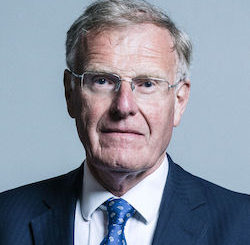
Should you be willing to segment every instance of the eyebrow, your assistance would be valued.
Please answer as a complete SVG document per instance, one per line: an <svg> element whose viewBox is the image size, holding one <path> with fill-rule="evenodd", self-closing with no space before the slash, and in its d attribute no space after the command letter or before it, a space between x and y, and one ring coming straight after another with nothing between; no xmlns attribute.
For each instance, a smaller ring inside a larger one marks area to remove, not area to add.
<svg viewBox="0 0 250 245"><path fill-rule="evenodd" d="M140 79L141 78L153 78L161 80L166 80L167 78L165 75L164 77L159 75L150 74L144 73L146 74L141 74L135 77L136 78Z"/></svg>
<svg viewBox="0 0 250 245"><path fill-rule="evenodd" d="M160 75L160 73L158 72L153 72L151 73L142 73L136 76L131 77L134 78L154 78L162 80L168 80L168 76L164 75ZM119 76L121 78L123 77L120 74L109 69L103 68L98 69L94 68L92 70L91 66L89 67L87 67L86 71L89 72L100 73L113 74Z"/></svg>

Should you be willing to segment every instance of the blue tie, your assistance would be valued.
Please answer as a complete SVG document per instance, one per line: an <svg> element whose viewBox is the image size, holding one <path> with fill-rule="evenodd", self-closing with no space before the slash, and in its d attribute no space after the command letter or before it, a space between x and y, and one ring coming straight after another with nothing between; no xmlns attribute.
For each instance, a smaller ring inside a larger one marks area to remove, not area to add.
<svg viewBox="0 0 250 245"><path fill-rule="evenodd" d="M127 202L124 199L118 198L119 199L111 198L104 203L107 208L109 222L108 227L108 233L103 240L100 245L127 245L125 238L124 229L126 223L128 219L134 215L135 211L135 209Z"/></svg>

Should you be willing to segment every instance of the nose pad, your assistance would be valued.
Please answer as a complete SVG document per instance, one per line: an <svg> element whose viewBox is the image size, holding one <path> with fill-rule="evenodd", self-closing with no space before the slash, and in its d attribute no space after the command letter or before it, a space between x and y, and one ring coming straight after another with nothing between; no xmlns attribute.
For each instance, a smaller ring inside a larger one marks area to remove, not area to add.
<svg viewBox="0 0 250 245"><path fill-rule="evenodd" d="M135 87L135 86L132 80L130 83L131 86L131 90L134 91Z"/></svg>
<svg viewBox="0 0 250 245"><path fill-rule="evenodd" d="M120 90L121 85L121 81L119 81L119 82L115 84L115 88L114 91L117 92Z"/></svg>

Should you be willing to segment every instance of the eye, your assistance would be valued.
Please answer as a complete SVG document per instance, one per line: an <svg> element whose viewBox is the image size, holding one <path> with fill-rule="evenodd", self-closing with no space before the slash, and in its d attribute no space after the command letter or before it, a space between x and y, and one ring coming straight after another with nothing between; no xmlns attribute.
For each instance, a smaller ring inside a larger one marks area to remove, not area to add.
<svg viewBox="0 0 250 245"><path fill-rule="evenodd" d="M157 81L149 78L139 78L134 81L136 88L137 92L141 93L142 94L150 94L156 92L158 88L158 84Z"/></svg>
<svg viewBox="0 0 250 245"><path fill-rule="evenodd" d="M151 82L153 81L144 81L143 84L140 85L143 86L147 88L149 88L155 85Z"/></svg>
<svg viewBox="0 0 250 245"><path fill-rule="evenodd" d="M151 89L155 87L156 85L157 87L157 82L153 80L145 78L146 79L142 78L144 79L137 79L136 82L137 87L140 87L142 89Z"/></svg>
<svg viewBox="0 0 250 245"><path fill-rule="evenodd" d="M92 80L93 84L100 85L104 85L110 83L108 84L112 83L105 77L96 76L92 78Z"/></svg>
<svg viewBox="0 0 250 245"><path fill-rule="evenodd" d="M114 90L115 86L115 82L116 82L113 76L105 73L106 74L93 74L89 73L89 86L92 91L97 92L108 92Z"/></svg>

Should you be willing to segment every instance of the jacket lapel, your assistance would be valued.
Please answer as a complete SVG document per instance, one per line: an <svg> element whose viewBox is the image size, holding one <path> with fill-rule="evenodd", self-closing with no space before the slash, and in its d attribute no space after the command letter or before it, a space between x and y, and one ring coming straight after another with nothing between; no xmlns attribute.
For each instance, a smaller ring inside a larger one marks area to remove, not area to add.
<svg viewBox="0 0 250 245"><path fill-rule="evenodd" d="M154 234L153 245L184 245L206 244L206 235L208 227L206 222L207 220L207 209L205 195L201 185L195 177L186 172L180 167L172 161L168 155L169 167L169 171L166 184L160 209L160 213L158 223Z"/></svg>
<svg viewBox="0 0 250 245"><path fill-rule="evenodd" d="M75 210L77 198L81 189L82 177L82 172L83 168L82 167L68 174L57 186L47 197L43 199L42 203L42 207L39 207L40 211L40 215L36 216L31 222L31 228L33 236L34 245L73 245L74 235L74 228Z"/></svg>

